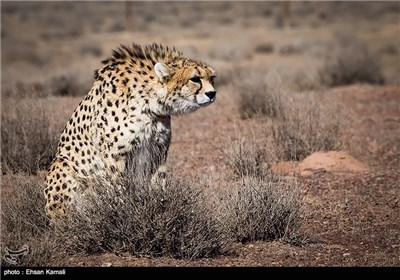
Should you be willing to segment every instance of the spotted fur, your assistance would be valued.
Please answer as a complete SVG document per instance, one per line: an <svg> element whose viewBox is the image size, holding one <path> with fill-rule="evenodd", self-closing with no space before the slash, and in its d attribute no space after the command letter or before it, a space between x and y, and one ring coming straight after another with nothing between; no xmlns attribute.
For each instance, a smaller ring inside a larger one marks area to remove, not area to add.
<svg viewBox="0 0 400 280"><path fill-rule="evenodd" d="M124 46L113 52L113 56L103 61L103 66L95 71L93 87L76 108L61 134L56 156L47 174L44 192L46 199L46 212L50 218L64 214L67 208L83 193L96 186L95 182L100 178L118 178L125 170L128 162L133 162L143 174L159 176L165 172L165 164L171 139L171 116L191 112L215 102L216 94L214 84L215 70L199 61L182 57L181 53L174 49L155 44L143 46L134 44L130 47Z"/></svg>

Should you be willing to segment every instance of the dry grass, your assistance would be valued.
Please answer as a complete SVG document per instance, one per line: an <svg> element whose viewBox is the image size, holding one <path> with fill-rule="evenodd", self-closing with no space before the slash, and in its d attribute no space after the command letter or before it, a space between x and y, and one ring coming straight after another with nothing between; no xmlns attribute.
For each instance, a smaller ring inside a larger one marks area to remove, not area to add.
<svg viewBox="0 0 400 280"><path fill-rule="evenodd" d="M1 104L1 165L3 173L12 172L12 173L23 172L31 174L36 174L38 170L44 170L49 166L55 154L58 138L58 134L53 132L50 128L54 122L50 113L53 108L49 107L48 103L51 96L70 96L83 95L89 90L73 76L62 76L60 77L54 77L46 83L17 83L15 86L5 89ZM58 122L62 121L57 119Z"/></svg>
<svg viewBox="0 0 400 280"><path fill-rule="evenodd" d="M262 53L266 54L273 53L274 51L274 47L273 43L267 42L262 42L264 43L260 43L256 46L254 51L258 53Z"/></svg>
<svg viewBox="0 0 400 280"><path fill-rule="evenodd" d="M79 82L77 77L76 77L72 75L67 75L69 76L57 76L52 78L49 84L49 90L53 95L58 96L83 96L89 91L89 87L85 84Z"/></svg>
<svg viewBox="0 0 400 280"><path fill-rule="evenodd" d="M70 208L69 215L58 221L50 228L44 210L44 198L41 185L36 181L31 180L26 181L18 178L8 199L2 199L2 253L7 248L15 250L25 244L29 246L29 254L19 257L17 265L28 266L66 265L65 254L109 252L119 253L126 252L139 256L169 256L175 258L191 259L205 257L212 257L225 252L230 241L226 236L212 211L203 205L207 204L201 192L184 183L169 180L165 189L152 187L144 181L128 182L119 189L115 188L106 188L106 185L97 185L97 191L84 197L79 208Z"/></svg>
<svg viewBox="0 0 400 280"><path fill-rule="evenodd" d="M255 176L242 176L234 188L228 190L216 209L210 208L212 204L198 187L200 182L184 182L168 179L165 188L156 187L143 180L139 180L130 176L126 176L114 188L105 182L96 184L95 192L86 194L78 199L78 203L69 209L69 214L49 227L47 218L44 211L44 199L41 184L37 181L16 179L2 203L2 250L9 248L16 249L25 244L29 246L29 253L18 260L18 265L31 266L65 265L69 262L65 258L65 254L92 254L104 252L120 253L127 252L137 256L151 256L155 257L166 256L179 259L192 259L218 256L229 252L235 241L248 242L259 240L279 240L293 244L300 243L297 232L301 223L300 200L296 182L262 178Z"/></svg>
<svg viewBox="0 0 400 280"><path fill-rule="evenodd" d="M267 152L265 148L255 144L254 142L249 143L243 139L241 139L236 141L232 144L231 148L226 151L225 154L227 156L228 162L234 172L238 176L251 176L262 177L266 175L267 169L265 168L266 154Z"/></svg>
<svg viewBox="0 0 400 280"><path fill-rule="evenodd" d="M260 240L266 241L279 240L295 244L300 241L300 236L298 232L303 220L301 210L301 198L297 182L280 179L263 178L252 176L241 177L241 179L222 202L221 211L225 226L228 232L236 241L244 243Z"/></svg>
<svg viewBox="0 0 400 280"><path fill-rule="evenodd" d="M237 178L249 176L258 177L262 178L268 176L270 173L270 169L273 163L277 161L276 149L271 137L270 137L264 132L266 124L264 123L258 127L253 127L249 133L237 132L234 139L229 139L229 143L224 143L223 146L228 148L222 149L228 166L230 167Z"/></svg>
<svg viewBox="0 0 400 280"><path fill-rule="evenodd" d="M283 160L301 160L316 151L326 151L338 149L342 146L342 135L345 124L345 115L333 101L328 99L316 100L316 96L309 94L299 94L291 96L292 98L285 100L285 108L284 113L281 118L275 120L271 125L272 135L273 141L277 150L278 157Z"/></svg>
<svg viewBox="0 0 400 280"><path fill-rule="evenodd" d="M2 100L1 121L1 163L3 172L24 172L35 175L38 170L46 169L49 165L54 156L57 143L57 137L50 132L50 118L46 111L45 100L37 98L7 98Z"/></svg>
<svg viewBox="0 0 400 280"><path fill-rule="evenodd" d="M272 165L277 159L276 146L266 134L260 133L256 135L245 136L241 135L237 136L238 140L234 141L225 152L228 162L237 177L233 187L227 190L221 201L219 212L219 217L230 238L242 243L258 241L267 241L278 240L298 245L302 243L303 239L299 233L299 229L303 222L303 216L301 212L302 201L298 183L295 179L289 180L273 175L270 169ZM269 125L263 124L260 131L267 129Z"/></svg>
<svg viewBox="0 0 400 280"><path fill-rule="evenodd" d="M326 97L319 96L311 92L296 92L290 89L286 90L277 82L272 81L270 77L261 75L259 70L258 74L254 73L247 78L244 83L238 84L239 96L237 103L239 113L242 118L251 118L259 120L263 127L261 135L257 136L266 139L267 143L262 149L267 151L262 152L250 147L249 143L246 149L239 145L233 148L233 154L229 157L236 173L242 164L248 168L257 168L258 163L248 164L252 161L259 162L264 153L270 157L275 156L281 160L301 160L316 151L326 151L340 148L342 144L342 134L345 124L345 114L334 101ZM243 158L248 158L249 151L252 151L251 160ZM246 172L254 173L254 171L247 170ZM242 81L244 79L235 79ZM243 74L239 73L239 77Z"/></svg>
<svg viewBox="0 0 400 280"><path fill-rule="evenodd" d="M331 87L359 83L380 84L384 84L385 81L378 58L371 54L365 42L360 41L351 36L345 35L341 35L338 40L338 44L333 52L329 52L325 59L325 62L319 72L321 83Z"/></svg>
<svg viewBox="0 0 400 280"><path fill-rule="evenodd" d="M223 252L227 241L210 210L206 209L204 198L200 192L181 182L169 181L164 189L152 186L144 181L131 178L122 182L119 188L110 188L105 184L100 183L96 185L96 192L92 195L87 195L80 208L72 211L68 219L62 222L59 226L58 234L60 239L64 240L67 251L71 253L119 252L128 252L140 256L166 256L189 259L204 257L212 257Z"/></svg>
<svg viewBox="0 0 400 280"><path fill-rule="evenodd" d="M24 245L28 246L29 250L27 255L19 257L17 265L22 266L40 266L61 265L62 256L57 251L59 244L54 238L54 234L48 226L48 220L44 211L44 202L43 189L40 183L32 179L24 180L17 178L12 186L12 192L9 197L5 198L3 190L2 194L1 241L1 252L4 257L5 249L18 250ZM9 266L9 262L3 261L1 265Z"/></svg>
<svg viewBox="0 0 400 280"><path fill-rule="evenodd" d="M266 73L266 69L259 69L251 71L236 70L233 77L234 85L239 94L239 98L237 100L237 105L240 116L244 119L257 117L261 116L271 118L278 118L281 116L283 108L282 98L277 89L277 85L275 84L270 85L263 74Z"/></svg>
<svg viewBox="0 0 400 280"><path fill-rule="evenodd" d="M274 94L272 89L262 85L257 89L252 88L252 91L240 95L239 108L240 114L242 118L250 118L260 116L264 116L272 118L280 117L279 116L282 112L282 105L280 97L278 94Z"/></svg>

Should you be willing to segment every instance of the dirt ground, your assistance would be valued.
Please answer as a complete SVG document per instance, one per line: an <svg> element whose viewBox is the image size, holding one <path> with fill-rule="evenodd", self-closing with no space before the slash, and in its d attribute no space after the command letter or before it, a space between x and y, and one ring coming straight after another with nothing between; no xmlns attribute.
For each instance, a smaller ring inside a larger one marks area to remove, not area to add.
<svg viewBox="0 0 400 280"><path fill-rule="evenodd" d="M251 266L400 266L400 50L400 27L398 23L400 4L362 3L293 3L291 20L288 28L282 28L281 3L260 2L247 4L230 2L222 3L205 2L197 4L196 14L188 3L173 4L169 2L140 4L134 5L134 31L126 32L123 18L109 15L124 15L124 2L99 4L97 8L89 4L65 5L54 3L21 5L2 2L2 93L20 83L47 83L56 76L75 77L82 87L90 87L93 70L99 67L101 60L109 56L112 49L125 42L149 43L155 41L175 46L186 55L210 62L218 71L219 86L217 99L215 103L192 114L173 118L172 125L173 137L168 160L169 171L176 177L198 176L211 181L218 188L224 188L224 181L231 173L224 151L225 147L242 132L252 127L252 120L240 119L237 109L238 92L231 80L238 77L234 75L237 69L256 69L270 73L284 84L292 83L300 73L302 87L335 100L348 116L343 148L336 161L325 166L316 154L314 160L306 159L301 163L286 163L283 172L298 179L303 198L304 220L302 228L306 241L300 247L276 241L235 244L231 254L217 257L192 260L183 260L168 258L135 257L129 254L111 254L66 256L66 265L73 266ZM375 56L380 58L385 85L359 84L330 88L318 85L318 68L335 42L349 33L364 41ZM53 117L52 129L59 132L83 95L71 97L49 96L47 110ZM13 180L4 175L2 179L2 196L12 190ZM257 51L258 46L272 45L272 51Z"/></svg>

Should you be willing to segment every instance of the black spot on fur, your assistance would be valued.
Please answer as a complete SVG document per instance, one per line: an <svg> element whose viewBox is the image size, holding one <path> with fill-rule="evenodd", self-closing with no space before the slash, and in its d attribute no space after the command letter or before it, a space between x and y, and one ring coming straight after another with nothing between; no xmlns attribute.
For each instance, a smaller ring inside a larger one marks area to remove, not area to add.
<svg viewBox="0 0 400 280"><path fill-rule="evenodd" d="M98 79L99 75L98 70L95 70L94 73L93 77L96 81Z"/></svg>

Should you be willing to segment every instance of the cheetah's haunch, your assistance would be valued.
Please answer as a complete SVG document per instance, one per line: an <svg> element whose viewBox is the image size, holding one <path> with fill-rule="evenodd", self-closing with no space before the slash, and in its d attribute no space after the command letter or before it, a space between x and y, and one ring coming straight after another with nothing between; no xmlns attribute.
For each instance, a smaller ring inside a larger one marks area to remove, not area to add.
<svg viewBox="0 0 400 280"><path fill-rule="evenodd" d="M46 177L46 187L44 191L46 199L46 211L50 219L66 212L66 205L71 204L83 191L94 186L98 178L118 178L125 170L128 161L133 161L146 174L155 175L165 171L164 164L166 160L171 138L171 116L192 112L215 101L216 93L214 86L215 70L199 61L182 57L182 54L174 49L155 44L144 46L134 44L130 47L124 46L113 52L112 57L103 61L104 66L95 72L93 87L77 107L64 129L61 135L56 156Z"/></svg>

